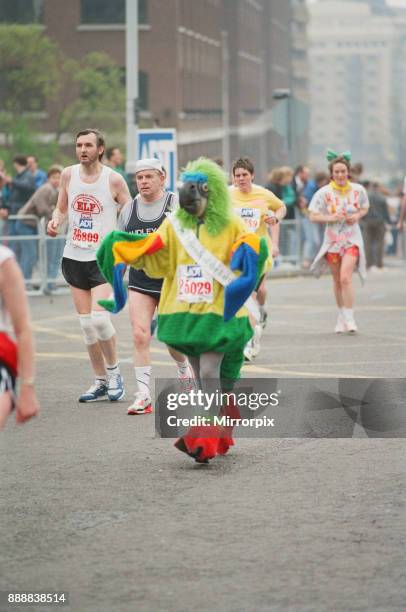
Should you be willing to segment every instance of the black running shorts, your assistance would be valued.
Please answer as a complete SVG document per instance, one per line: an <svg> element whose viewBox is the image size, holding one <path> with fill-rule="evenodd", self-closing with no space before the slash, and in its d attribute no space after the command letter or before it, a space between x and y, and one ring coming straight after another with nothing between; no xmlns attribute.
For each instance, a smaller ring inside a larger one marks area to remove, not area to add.
<svg viewBox="0 0 406 612"><path fill-rule="evenodd" d="M70 286L84 290L89 290L97 286L108 283L100 271L96 260L85 262L64 258L62 260L62 273L65 279Z"/></svg>
<svg viewBox="0 0 406 612"><path fill-rule="evenodd" d="M129 278L128 289L137 292L148 295L158 300L159 300L162 288L163 283L163 279L156 279L148 277L143 270L138 270L130 267L129 272Z"/></svg>

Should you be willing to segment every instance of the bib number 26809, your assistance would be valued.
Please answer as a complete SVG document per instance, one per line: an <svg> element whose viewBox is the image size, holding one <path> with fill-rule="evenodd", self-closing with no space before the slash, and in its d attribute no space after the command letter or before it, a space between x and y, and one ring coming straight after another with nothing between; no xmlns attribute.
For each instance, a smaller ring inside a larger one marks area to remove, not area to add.
<svg viewBox="0 0 406 612"><path fill-rule="evenodd" d="M84 231L79 228L75 228L72 237L72 241L75 245L80 246L91 246L97 244L99 240L99 232Z"/></svg>

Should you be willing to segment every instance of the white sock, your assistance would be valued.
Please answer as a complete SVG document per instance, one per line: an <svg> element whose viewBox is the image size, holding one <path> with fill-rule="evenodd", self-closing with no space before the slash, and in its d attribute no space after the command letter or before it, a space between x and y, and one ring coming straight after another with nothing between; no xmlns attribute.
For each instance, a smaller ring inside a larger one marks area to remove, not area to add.
<svg viewBox="0 0 406 612"><path fill-rule="evenodd" d="M178 372L183 375L187 373L189 365L189 363L187 359L183 360L185 361L180 362L176 360L175 359L177 366Z"/></svg>
<svg viewBox="0 0 406 612"><path fill-rule="evenodd" d="M346 321L351 320L354 318L353 308L347 308L343 307L342 310L343 315Z"/></svg>
<svg viewBox="0 0 406 612"><path fill-rule="evenodd" d="M149 398L151 397L150 386L151 370L151 366L143 366L139 367L134 367L135 374L138 390L144 394Z"/></svg>
<svg viewBox="0 0 406 612"><path fill-rule="evenodd" d="M114 374L120 374L120 370L117 362L115 365L110 366L106 366L107 374L109 376L113 375Z"/></svg>

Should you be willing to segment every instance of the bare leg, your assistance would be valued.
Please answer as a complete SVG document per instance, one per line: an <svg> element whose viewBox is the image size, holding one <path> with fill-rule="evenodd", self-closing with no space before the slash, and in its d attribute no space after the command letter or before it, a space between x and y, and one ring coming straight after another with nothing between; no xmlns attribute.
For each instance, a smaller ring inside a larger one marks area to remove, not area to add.
<svg viewBox="0 0 406 612"><path fill-rule="evenodd" d="M345 254L342 259L341 265L340 276L340 281L342 293L343 307L352 309L354 304L354 290L352 280L353 272L357 262L357 258L349 254Z"/></svg>
<svg viewBox="0 0 406 612"><path fill-rule="evenodd" d="M168 346L168 351L172 358L178 363L185 363L188 361L187 360L186 356L173 348Z"/></svg>
<svg viewBox="0 0 406 612"><path fill-rule="evenodd" d="M151 322L159 300L147 295L133 291L129 291L129 304L130 320L133 332L134 350L134 364L136 367L149 366L151 361L150 354L151 330Z"/></svg>
<svg viewBox="0 0 406 612"><path fill-rule="evenodd" d="M0 395L0 431L2 430L5 424L7 419L11 412L12 406L12 401L11 397L10 392L5 392Z"/></svg>
<svg viewBox="0 0 406 612"><path fill-rule="evenodd" d="M341 277L340 272L341 266L341 262L336 263L328 262L330 269L332 273L333 279L334 292L337 306L340 310L344 305L342 292Z"/></svg>
<svg viewBox="0 0 406 612"><path fill-rule="evenodd" d="M257 290L257 299L258 303L260 306L264 306L266 301L267 293L266 286L265 277L264 277Z"/></svg>

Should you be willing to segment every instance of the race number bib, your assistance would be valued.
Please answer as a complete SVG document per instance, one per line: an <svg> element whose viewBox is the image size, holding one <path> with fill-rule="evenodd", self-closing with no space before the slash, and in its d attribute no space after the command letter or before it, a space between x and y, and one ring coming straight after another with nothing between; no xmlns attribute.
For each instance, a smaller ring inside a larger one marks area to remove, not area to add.
<svg viewBox="0 0 406 612"><path fill-rule="evenodd" d="M200 265L194 264L192 265L180 265L177 269L177 281L178 285L177 296L177 301L186 302L190 304L195 303L213 303L213 277L207 274L204 274Z"/></svg>
<svg viewBox="0 0 406 612"><path fill-rule="evenodd" d="M76 247L87 249L93 249L99 244L100 234L96 231L86 231L79 228L75 227L72 234L71 243Z"/></svg>
<svg viewBox="0 0 406 612"><path fill-rule="evenodd" d="M253 233L257 231L260 225L261 213L260 209L254 208L241 208L235 209L245 224L249 232Z"/></svg>
<svg viewBox="0 0 406 612"><path fill-rule="evenodd" d="M102 207L98 199L88 194L80 194L72 201L70 216L72 213L72 232L69 240L72 245L84 249L96 249L101 241L102 219L101 221Z"/></svg>

